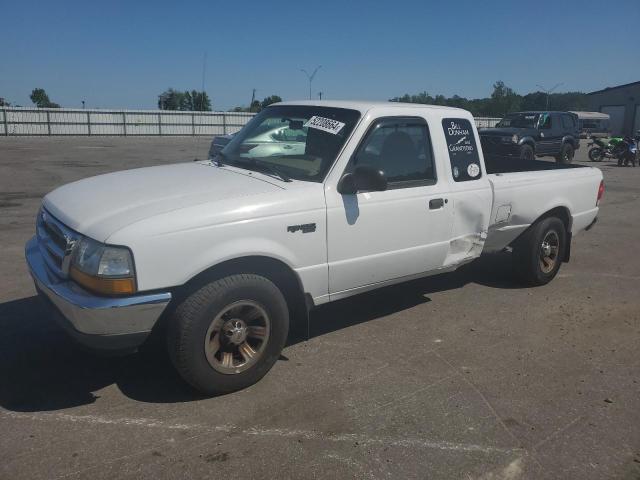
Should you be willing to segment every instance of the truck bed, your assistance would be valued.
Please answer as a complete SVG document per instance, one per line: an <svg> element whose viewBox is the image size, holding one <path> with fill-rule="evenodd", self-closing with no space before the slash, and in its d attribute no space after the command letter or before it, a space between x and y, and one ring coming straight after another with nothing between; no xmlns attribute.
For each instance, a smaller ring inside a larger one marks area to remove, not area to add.
<svg viewBox="0 0 640 480"><path fill-rule="evenodd" d="M551 161L535 160L527 160L504 156L488 154L484 157L486 171L490 174L505 173L528 172L547 170L563 170L575 168L589 168L581 165L571 164L560 164Z"/></svg>
<svg viewBox="0 0 640 480"><path fill-rule="evenodd" d="M493 203L484 251L495 251L504 249L533 223L547 212L554 209L566 212L569 231L574 235L592 223L597 215L597 194L602 176L601 171L596 168L570 164L566 165L542 160L524 160L486 155L485 165L493 192Z"/></svg>

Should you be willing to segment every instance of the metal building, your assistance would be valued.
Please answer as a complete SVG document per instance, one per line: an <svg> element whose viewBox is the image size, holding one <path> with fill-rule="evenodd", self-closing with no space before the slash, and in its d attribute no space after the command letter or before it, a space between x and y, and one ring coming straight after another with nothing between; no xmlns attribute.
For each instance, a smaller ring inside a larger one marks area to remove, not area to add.
<svg viewBox="0 0 640 480"><path fill-rule="evenodd" d="M610 130L612 135L628 135L633 136L640 128L640 81L631 83L607 88L589 93L588 98L590 109L610 115Z"/></svg>

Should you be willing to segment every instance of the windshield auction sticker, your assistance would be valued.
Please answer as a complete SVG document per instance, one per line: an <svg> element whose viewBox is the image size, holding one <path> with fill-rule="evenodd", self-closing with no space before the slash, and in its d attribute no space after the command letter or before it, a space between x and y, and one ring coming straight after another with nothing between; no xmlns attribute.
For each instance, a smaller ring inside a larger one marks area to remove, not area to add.
<svg viewBox="0 0 640 480"><path fill-rule="evenodd" d="M455 181L465 181L478 179L481 175L481 171L478 151L472 126L469 120L457 118L444 118L442 122L453 175Z"/></svg>
<svg viewBox="0 0 640 480"><path fill-rule="evenodd" d="M312 116L304 125L304 127L308 127L324 131L335 135L338 134L345 125L345 123L340 122L336 120L318 116Z"/></svg>

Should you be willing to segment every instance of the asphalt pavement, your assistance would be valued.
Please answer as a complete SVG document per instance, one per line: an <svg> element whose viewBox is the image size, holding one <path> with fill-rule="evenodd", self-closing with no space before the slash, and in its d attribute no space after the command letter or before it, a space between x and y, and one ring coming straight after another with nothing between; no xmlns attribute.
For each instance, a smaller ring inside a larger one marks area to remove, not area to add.
<svg viewBox="0 0 640 480"><path fill-rule="evenodd" d="M571 261L548 286L524 289L512 281L509 254L490 255L455 272L391 287L320 307L312 313L311 339L289 345L271 372L258 384L237 393L213 398L202 398L180 380L161 348L154 346L128 357L100 357L80 349L53 323L50 313L37 298L23 259L23 246L34 232L34 219L43 194L64 183L115 170L202 158L209 148L206 138L8 138L0 140L0 479L117 478L288 478L569 479L640 478L640 260L636 243L640 240L640 168L619 168L609 161L598 165L604 173L607 188L596 228L574 237ZM576 161L587 159L584 144Z"/></svg>

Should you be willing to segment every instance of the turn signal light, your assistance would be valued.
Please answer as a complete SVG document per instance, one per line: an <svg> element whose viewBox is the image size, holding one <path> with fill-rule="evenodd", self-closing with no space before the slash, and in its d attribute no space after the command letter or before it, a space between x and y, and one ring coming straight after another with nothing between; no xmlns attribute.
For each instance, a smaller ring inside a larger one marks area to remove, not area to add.
<svg viewBox="0 0 640 480"><path fill-rule="evenodd" d="M136 287L134 278L130 277L126 278L107 278L89 275L71 266L70 273L70 277L81 286L95 293L112 296L131 294L136 293Z"/></svg>

